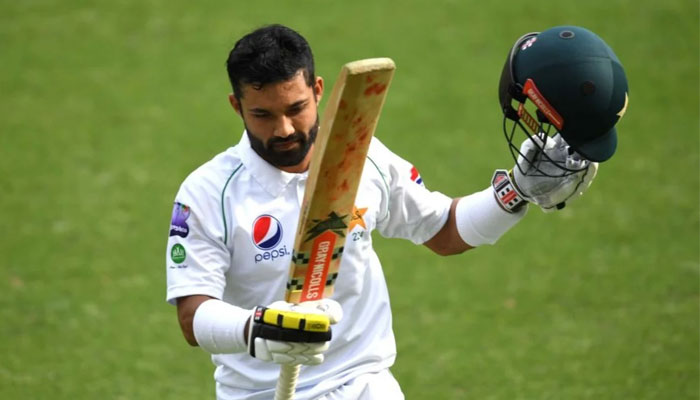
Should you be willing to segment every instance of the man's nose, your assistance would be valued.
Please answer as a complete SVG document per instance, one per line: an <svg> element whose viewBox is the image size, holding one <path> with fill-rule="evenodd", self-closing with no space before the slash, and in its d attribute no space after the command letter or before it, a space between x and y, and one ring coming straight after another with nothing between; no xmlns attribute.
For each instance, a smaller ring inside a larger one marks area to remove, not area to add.
<svg viewBox="0 0 700 400"><path fill-rule="evenodd" d="M276 122L273 134L275 136L285 138L294 133L295 129L292 122L292 119L286 116L282 116Z"/></svg>

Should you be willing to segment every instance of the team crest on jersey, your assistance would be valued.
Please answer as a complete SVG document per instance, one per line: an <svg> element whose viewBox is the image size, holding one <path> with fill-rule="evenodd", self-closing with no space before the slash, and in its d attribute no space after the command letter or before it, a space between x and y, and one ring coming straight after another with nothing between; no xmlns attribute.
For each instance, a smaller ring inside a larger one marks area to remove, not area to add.
<svg viewBox="0 0 700 400"><path fill-rule="evenodd" d="M415 166L412 166L411 171L411 180L416 183L418 184L422 184L424 182L423 181L419 172Z"/></svg>
<svg viewBox="0 0 700 400"><path fill-rule="evenodd" d="M262 250L269 250L274 248L281 242L283 233L281 223L274 217L270 215L262 215L255 219L253 223L253 241L256 247Z"/></svg>
<svg viewBox="0 0 700 400"><path fill-rule="evenodd" d="M179 202L175 202L173 208L169 236L179 236L183 238L186 238L189 232L189 228L186 221L190 215L190 207Z"/></svg>
<svg viewBox="0 0 700 400"><path fill-rule="evenodd" d="M360 226L365 229L367 229L364 218L365 213L366 213L368 208L357 208L354 204L351 215L351 220L348 229L349 232L352 232L355 226Z"/></svg>

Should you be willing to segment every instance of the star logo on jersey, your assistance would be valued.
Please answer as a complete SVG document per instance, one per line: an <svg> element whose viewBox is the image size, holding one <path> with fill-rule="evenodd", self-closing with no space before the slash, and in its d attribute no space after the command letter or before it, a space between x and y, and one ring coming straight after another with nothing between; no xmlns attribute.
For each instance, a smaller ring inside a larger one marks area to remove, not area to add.
<svg viewBox="0 0 700 400"><path fill-rule="evenodd" d="M175 202L173 208L169 236L179 236L183 238L186 238L189 232L189 228L186 221L190 215L190 207L179 202Z"/></svg>
<svg viewBox="0 0 700 400"><path fill-rule="evenodd" d="M282 225L275 217L266 214L258 217L253 223L253 228L252 233L254 245L261 250L270 250L276 247L282 241Z"/></svg>
<svg viewBox="0 0 700 400"><path fill-rule="evenodd" d="M344 220L347 216L339 216L333 211L329 213L328 218L321 220L316 219L312 220L316 224L306 232L307 235L304 241L308 241L316 237L329 230L342 237L344 237L347 226Z"/></svg>
<svg viewBox="0 0 700 400"><path fill-rule="evenodd" d="M411 180L416 183L418 184L422 184L423 182L422 177L421 177L419 172L415 166L412 166L411 171Z"/></svg>
<svg viewBox="0 0 700 400"><path fill-rule="evenodd" d="M351 220L349 226L348 231L352 231L355 226L360 226L365 229L367 229L363 216L367 212L367 208L362 208L358 209L355 205L353 207L351 215Z"/></svg>

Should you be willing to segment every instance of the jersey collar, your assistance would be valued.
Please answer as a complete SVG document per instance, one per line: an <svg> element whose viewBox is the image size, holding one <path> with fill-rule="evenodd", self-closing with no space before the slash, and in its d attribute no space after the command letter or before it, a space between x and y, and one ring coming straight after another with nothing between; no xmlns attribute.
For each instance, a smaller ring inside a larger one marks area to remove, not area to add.
<svg viewBox="0 0 700 400"><path fill-rule="evenodd" d="M245 130L239 143L241 161L261 187L271 195L275 197L279 196L291 181L308 176L308 171L301 173L288 173L270 164L259 156L252 148L247 133Z"/></svg>

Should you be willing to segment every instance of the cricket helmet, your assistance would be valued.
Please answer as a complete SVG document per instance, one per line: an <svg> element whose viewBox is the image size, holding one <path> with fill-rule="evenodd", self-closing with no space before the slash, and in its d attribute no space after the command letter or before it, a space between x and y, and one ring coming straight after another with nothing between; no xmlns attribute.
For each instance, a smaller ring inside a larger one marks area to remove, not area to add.
<svg viewBox="0 0 700 400"><path fill-rule="evenodd" d="M527 135L553 136L559 133L573 150L590 161L600 162L608 160L615 152L617 145L617 134L615 125L626 112L628 101L628 85L624 70L619 60L610 47L596 34L584 28L575 26L557 26L541 32L528 33L517 40L510 51L502 72L499 87L499 99L504 115L504 131L514 158L518 149L512 142L518 128ZM528 112L526 105L535 111L535 116Z"/></svg>

